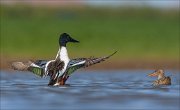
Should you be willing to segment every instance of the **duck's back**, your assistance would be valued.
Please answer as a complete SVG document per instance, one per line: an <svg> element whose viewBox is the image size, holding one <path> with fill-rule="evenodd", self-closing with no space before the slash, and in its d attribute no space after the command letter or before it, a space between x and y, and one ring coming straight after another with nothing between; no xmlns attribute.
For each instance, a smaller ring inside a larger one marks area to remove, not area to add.
<svg viewBox="0 0 180 110"><path fill-rule="evenodd" d="M171 79L168 75L168 77L166 77L162 79L159 80L159 84L162 85L171 85Z"/></svg>

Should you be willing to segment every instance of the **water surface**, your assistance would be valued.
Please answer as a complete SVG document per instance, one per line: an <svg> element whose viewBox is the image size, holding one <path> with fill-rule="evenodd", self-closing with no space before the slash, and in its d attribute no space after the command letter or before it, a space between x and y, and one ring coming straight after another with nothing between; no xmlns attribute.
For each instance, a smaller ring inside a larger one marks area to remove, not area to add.
<svg viewBox="0 0 180 110"><path fill-rule="evenodd" d="M1 87L0 85L1 93L1 109L8 109L12 110L14 109L21 110L31 109L29 110L40 109L79 109L83 110L90 109L124 109L130 109L135 110L139 109L168 110L179 110L179 94L180 90L179 79L179 71L166 71L166 75L171 75L172 79L172 85L170 86L152 87L151 82L156 79L147 77L148 72L149 73L154 71L150 70L140 70L132 71L126 70L120 71L79 71L72 75L67 82L69 85L58 87L53 87L47 86L48 78L42 79L35 76L31 73L27 72L16 72L12 73L5 71L1 71Z"/></svg>

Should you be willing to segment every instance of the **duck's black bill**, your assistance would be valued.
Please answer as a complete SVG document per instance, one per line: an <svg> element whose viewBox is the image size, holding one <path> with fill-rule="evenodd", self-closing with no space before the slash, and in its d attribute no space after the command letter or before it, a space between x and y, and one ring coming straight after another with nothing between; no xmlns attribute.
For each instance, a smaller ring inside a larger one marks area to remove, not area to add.
<svg viewBox="0 0 180 110"><path fill-rule="evenodd" d="M71 37L69 42L79 43L79 41L72 38Z"/></svg>

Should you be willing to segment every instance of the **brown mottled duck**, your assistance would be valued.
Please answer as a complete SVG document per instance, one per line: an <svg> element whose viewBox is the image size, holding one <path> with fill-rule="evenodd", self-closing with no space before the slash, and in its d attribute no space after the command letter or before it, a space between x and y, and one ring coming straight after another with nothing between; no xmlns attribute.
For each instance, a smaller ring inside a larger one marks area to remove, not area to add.
<svg viewBox="0 0 180 110"><path fill-rule="evenodd" d="M157 69L159 70L156 70L152 73L147 76L151 76L158 77L158 79L153 82L154 87L155 86L162 85L171 85L171 80L170 76L165 76L165 74L163 70L161 69Z"/></svg>

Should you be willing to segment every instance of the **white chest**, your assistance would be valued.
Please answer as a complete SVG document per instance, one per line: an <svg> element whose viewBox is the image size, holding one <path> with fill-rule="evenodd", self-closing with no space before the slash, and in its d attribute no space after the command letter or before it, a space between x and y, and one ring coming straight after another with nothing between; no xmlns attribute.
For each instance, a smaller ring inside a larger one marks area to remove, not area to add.
<svg viewBox="0 0 180 110"><path fill-rule="evenodd" d="M68 55L66 47L61 47L60 53L60 57L59 55L61 61L65 62L64 63L64 67L61 71L61 73L64 73L68 64L70 60L68 56Z"/></svg>

